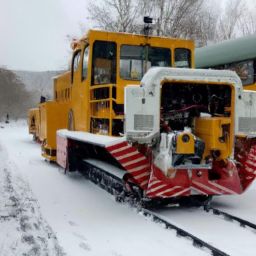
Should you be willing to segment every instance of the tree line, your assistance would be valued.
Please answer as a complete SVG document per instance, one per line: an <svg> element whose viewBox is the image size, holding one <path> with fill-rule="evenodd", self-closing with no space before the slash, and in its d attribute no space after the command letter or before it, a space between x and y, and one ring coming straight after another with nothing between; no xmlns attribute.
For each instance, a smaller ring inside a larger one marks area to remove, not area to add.
<svg viewBox="0 0 256 256"><path fill-rule="evenodd" d="M28 92L25 88L25 86L12 71L6 69L0 68L0 121L4 121L7 115L8 115L10 119L25 118L27 114L28 109L35 105L35 101L31 92Z"/></svg>
<svg viewBox="0 0 256 256"><path fill-rule="evenodd" d="M223 1L217 0L105 0L103 1L91 0L88 6L89 18L97 28L112 31L139 33L142 31L142 20L143 16L151 16L154 20L154 33L163 36L178 37L195 40L198 46L204 46L209 43L230 39L255 33L256 31L256 10L252 8L248 5L248 1L244 0L227 0L223 6Z"/></svg>

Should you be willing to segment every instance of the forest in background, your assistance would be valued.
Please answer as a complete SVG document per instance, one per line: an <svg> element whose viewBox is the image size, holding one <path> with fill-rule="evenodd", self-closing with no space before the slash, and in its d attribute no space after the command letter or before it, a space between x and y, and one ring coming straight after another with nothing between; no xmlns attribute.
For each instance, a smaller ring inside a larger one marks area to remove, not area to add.
<svg viewBox="0 0 256 256"><path fill-rule="evenodd" d="M0 121L5 121L7 113L11 119L26 118L28 109L35 106L39 103L41 95L51 100L53 91L52 82L52 77L57 75L62 71L46 71L42 72L22 71L14 71L8 70L4 68L0 68Z"/></svg>

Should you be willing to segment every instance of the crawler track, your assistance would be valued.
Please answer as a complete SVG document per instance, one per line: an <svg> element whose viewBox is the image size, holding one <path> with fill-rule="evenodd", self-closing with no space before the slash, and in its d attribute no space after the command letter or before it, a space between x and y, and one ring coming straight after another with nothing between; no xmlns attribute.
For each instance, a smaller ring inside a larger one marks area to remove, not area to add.
<svg viewBox="0 0 256 256"><path fill-rule="evenodd" d="M207 208L209 209L206 209L207 212L211 212L215 215L220 215L224 217L224 219L235 221L239 223L241 227L249 227L255 230L256 230L256 224L252 223L248 221L238 217L225 212L215 208L211 207Z"/></svg>
<svg viewBox="0 0 256 256"><path fill-rule="evenodd" d="M85 177L109 193L113 195L118 199L121 194L122 196L126 193L124 187L123 181L119 178L112 174L107 172L104 170L84 162L80 171ZM213 246L190 233L183 229L173 224L165 219L159 215L149 210L144 208L138 207L140 212L145 216L151 218L155 222L162 224L168 229L172 229L176 231L178 237L185 237L191 240L194 246L200 248L206 248L212 255L217 256L228 256L228 254L221 250ZM126 200L134 206L138 206L139 204L134 203L134 199L130 200Z"/></svg>

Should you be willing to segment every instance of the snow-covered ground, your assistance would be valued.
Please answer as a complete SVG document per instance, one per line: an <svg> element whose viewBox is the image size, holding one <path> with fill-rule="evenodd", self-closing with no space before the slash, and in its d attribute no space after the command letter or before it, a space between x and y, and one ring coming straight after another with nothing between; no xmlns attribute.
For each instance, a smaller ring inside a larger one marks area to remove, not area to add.
<svg viewBox="0 0 256 256"><path fill-rule="evenodd" d="M174 231L168 230L139 214L133 209L126 205L118 204L113 197L85 179L78 173L65 175L62 169L55 165L44 161L40 154L40 146L32 141L32 137L28 135L27 128L25 122L11 123L9 124L0 124L0 256L19 255L66 255L70 256L91 255L97 256L101 255L122 256L138 255L142 256L159 255L163 256L176 255L209 255L208 251L203 250L193 247L190 240L177 237ZM255 255L256 247L256 233L249 229L243 229L236 223L230 223L217 216L202 211L202 209L171 208L171 209L159 211L174 223L232 255ZM214 199L213 206L256 223L256 186L252 186L244 195L220 197Z"/></svg>
<svg viewBox="0 0 256 256"><path fill-rule="evenodd" d="M32 141L32 137L28 135L27 128L25 122L0 124L0 156L1 188L0 193L1 211L0 215L6 215L12 202L10 198L14 192L19 199L19 204L26 204L22 207L27 211L9 219L0 217L0 255L63 255L74 256L87 255L104 256L159 255L208 255L208 252L193 247L190 240L177 238L175 231L166 230L161 226L142 216L133 209L126 205L118 204L113 197L85 179L79 174L65 175L62 169L55 165L44 161L40 154L40 146ZM33 228L23 230L20 223L25 215L27 224L32 227L35 223L39 225L39 230ZM33 236L34 243L27 242L26 236ZM10 182L15 192L8 191L7 186ZM40 250L33 252L34 246L38 246ZM40 241L41 237L45 238L44 243ZM35 213L29 209L35 208ZM45 239L48 233L50 239Z"/></svg>

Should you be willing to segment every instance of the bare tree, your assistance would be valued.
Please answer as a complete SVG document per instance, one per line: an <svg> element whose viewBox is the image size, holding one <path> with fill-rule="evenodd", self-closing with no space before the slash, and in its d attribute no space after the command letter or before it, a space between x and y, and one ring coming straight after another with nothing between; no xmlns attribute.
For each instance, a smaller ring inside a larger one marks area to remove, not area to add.
<svg viewBox="0 0 256 256"><path fill-rule="evenodd" d="M246 7L246 11L244 12L242 16L238 22L238 26L240 34L243 36L254 34L256 33L256 18L255 20L256 14L256 8L255 8L251 10L250 11L248 7Z"/></svg>
<svg viewBox="0 0 256 256"><path fill-rule="evenodd" d="M240 0L231 0L226 3L226 4L224 11L220 18L218 22L218 30L217 32L215 41L220 41L235 38L238 32L238 27L239 21L244 14L246 10L246 3Z"/></svg>
<svg viewBox="0 0 256 256"><path fill-rule="evenodd" d="M233 38L243 35L251 34L256 32L256 20L254 19L256 11L253 12L247 8L246 1L238 0L228 0L223 9L219 0L129 0L106 0L103 2L91 2L88 9L90 14L90 18L95 24L99 28L112 31L137 32L142 30L142 16L150 16L154 19L155 23L154 27L156 32L155 33L159 35L183 38L191 39L195 40L198 46L202 46L206 45L210 42L216 42Z"/></svg>
<svg viewBox="0 0 256 256"><path fill-rule="evenodd" d="M138 5L137 1L129 0L106 0L97 5L97 2L91 2L89 5L88 10L90 14L89 19L93 20L99 28L106 30L114 31L127 32L133 32L135 29L135 19L138 12Z"/></svg>
<svg viewBox="0 0 256 256"><path fill-rule="evenodd" d="M215 26L217 18L211 14L210 10L205 3L208 2L205 0L107 0L101 5L92 2L89 6L90 19L95 22L97 26L103 29L114 31L134 32L138 32L142 26L142 16L150 16L154 19L156 32L159 35L197 39L201 42L205 42L213 33L212 32Z"/></svg>

